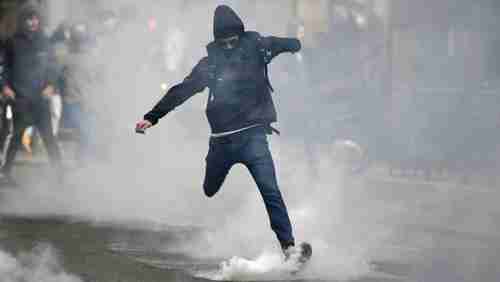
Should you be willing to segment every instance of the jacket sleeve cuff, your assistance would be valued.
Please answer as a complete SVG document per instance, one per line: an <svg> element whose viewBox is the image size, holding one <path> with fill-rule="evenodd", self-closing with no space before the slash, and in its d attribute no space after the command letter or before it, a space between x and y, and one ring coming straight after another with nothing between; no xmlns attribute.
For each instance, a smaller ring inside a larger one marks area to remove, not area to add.
<svg viewBox="0 0 500 282"><path fill-rule="evenodd" d="M156 125L157 124L159 119L158 118L153 115L155 114L150 113L146 113L148 114L144 115L144 120L146 120L150 122L154 125Z"/></svg>
<svg viewBox="0 0 500 282"><path fill-rule="evenodd" d="M299 39L294 39L292 45L292 52L298 52L302 49L302 45Z"/></svg>

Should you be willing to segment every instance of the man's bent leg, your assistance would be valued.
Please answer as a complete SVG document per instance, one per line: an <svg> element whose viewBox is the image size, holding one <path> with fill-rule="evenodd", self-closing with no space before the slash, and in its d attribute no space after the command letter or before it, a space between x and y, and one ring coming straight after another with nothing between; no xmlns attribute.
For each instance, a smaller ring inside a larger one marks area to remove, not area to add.
<svg viewBox="0 0 500 282"><path fill-rule="evenodd" d="M268 147L266 135L253 138L249 141L244 150L244 163L248 168L258 187L264 201L270 220L272 230L275 232L282 248L285 249L294 245L294 240L292 228L286 206L278 186L276 176L275 169L272 157Z"/></svg>
<svg viewBox="0 0 500 282"><path fill-rule="evenodd" d="M213 144L211 141L210 148L208 154L206 158L206 169L204 181L203 186L204 192L207 197L213 197L220 189L233 164L227 157L222 150L223 150L223 144Z"/></svg>

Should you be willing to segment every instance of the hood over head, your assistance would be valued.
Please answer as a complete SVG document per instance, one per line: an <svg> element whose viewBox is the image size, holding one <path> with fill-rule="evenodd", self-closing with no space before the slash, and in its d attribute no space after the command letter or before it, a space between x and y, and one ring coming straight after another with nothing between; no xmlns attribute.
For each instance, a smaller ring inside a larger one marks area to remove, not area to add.
<svg viewBox="0 0 500 282"><path fill-rule="evenodd" d="M23 32L27 32L28 31L28 27L26 26L26 22L27 20L32 18L33 17L37 17L39 21L39 25L41 25L42 21L41 14L37 6L31 5L25 5L21 10L18 17L18 27L19 25L21 31Z"/></svg>
<svg viewBox="0 0 500 282"><path fill-rule="evenodd" d="M243 34L245 30L243 22L233 9L226 5L219 5L216 9L214 15L214 36L215 40Z"/></svg>
<svg viewBox="0 0 500 282"><path fill-rule="evenodd" d="M34 16L40 17L40 13L39 8L33 5L26 5L21 8L19 15L19 19L22 21L23 21Z"/></svg>

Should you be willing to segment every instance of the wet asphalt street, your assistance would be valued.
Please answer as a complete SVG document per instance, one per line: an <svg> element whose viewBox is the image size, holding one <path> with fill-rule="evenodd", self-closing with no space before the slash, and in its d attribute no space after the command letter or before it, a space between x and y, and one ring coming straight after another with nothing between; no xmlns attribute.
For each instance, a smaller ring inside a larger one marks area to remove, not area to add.
<svg viewBox="0 0 500 282"><path fill-rule="evenodd" d="M394 210L395 214L405 212L404 218L414 220L402 222L392 218L390 213L375 224L390 225L394 228L394 234L386 244L380 247L380 257L372 262L373 273L352 281L366 282L375 281L450 282L468 281L495 282L500 280L500 206L498 202L500 191L494 187L470 187L441 182L431 182L383 177L369 177L365 180L378 188L357 191L371 197L382 206L405 207ZM195 277L197 272L217 270L219 263L227 258L199 259L168 249L180 241L204 232L198 228L169 226L151 228L147 222L137 222L129 224L121 224L114 222L94 223L73 218L54 217L34 218L2 214L0 218L0 250L14 255L24 252L31 252L39 246L50 246L58 256L63 271L75 275L85 282L130 282L135 281L160 282L208 281L203 278ZM300 281L319 281L315 279L300 279ZM0 195L10 189L3 187ZM166 246L160 250L156 246Z"/></svg>
<svg viewBox="0 0 500 282"><path fill-rule="evenodd" d="M115 281L126 282L138 281L151 282L171 282L211 281L203 278L196 277L195 273L204 270L217 269L220 260L205 261L179 254L153 248L153 246L175 244L178 239L193 235L199 231L182 228L169 227L162 231L150 231L143 229L144 225L136 229L112 224L93 224L85 222L75 222L69 219L44 218L32 219L25 218L3 217L0 223L1 237L0 242L0 248L10 253L32 252L41 246L48 245L55 250L65 272L75 275L84 281L93 282ZM356 280L360 282L383 281L404 281L391 275L379 275ZM398 269L401 266L386 264L379 267ZM322 281L317 279L300 279L296 281Z"/></svg>

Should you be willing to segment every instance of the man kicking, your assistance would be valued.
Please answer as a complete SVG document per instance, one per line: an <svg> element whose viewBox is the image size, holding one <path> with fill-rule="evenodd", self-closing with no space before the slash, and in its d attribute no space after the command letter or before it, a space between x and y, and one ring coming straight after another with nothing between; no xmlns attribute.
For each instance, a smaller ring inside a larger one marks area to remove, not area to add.
<svg viewBox="0 0 500 282"><path fill-rule="evenodd" d="M240 163L247 167L255 181L263 198L272 229L276 234L286 259L296 254L302 264L312 256L312 249L309 243L303 243L296 247L287 210L277 183L274 164L269 148L266 135L276 131L270 124L277 121L276 112L271 94L272 88L267 75L267 66L273 58L282 53L300 51L301 45L299 39L271 37L261 37L258 32L245 31L243 21L229 6L221 5L215 9L214 24L214 41L207 45L208 56L202 58L183 82L172 87L153 109L144 116L144 120L137 123L136 130L141 133L156 124L160 119L197 93L201 92L208 86L209 92L206 113L212 132L209 143L209 150L206 160L206 172L203 187L206 195L211 198L218 192L233 165Z"/></svg>

